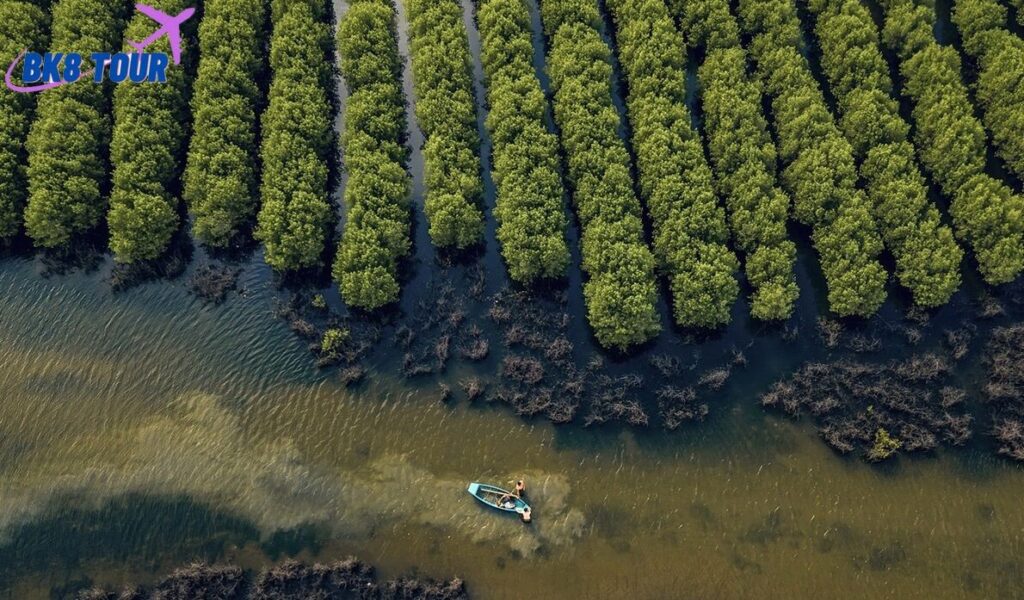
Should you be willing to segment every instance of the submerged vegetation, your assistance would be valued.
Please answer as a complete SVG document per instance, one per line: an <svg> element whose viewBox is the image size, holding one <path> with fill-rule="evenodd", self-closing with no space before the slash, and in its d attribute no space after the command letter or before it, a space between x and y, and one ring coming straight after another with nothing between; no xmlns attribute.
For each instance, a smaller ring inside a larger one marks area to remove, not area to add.
<svg viewBox="0 0 1024 600"><path fill-rule="evenodd" d="M394 8L388 0L354 0L340 23L337 38L341 71L350 94L347 100L345 130L342 135L345 171L349 175L343 196L347 207L345 228L333 269L342 296L350 306L367 309L374 309L396 301L400 290L398 261L408 253L411 247L409 202L410 178L405 168L408 152L404 144L406 133L405 101L400 82L402 63L398 53Z"/></svg>
<svg viewBox="0 0 1024 600"><path fill-rule="evenodd" d="M852 360L807 364L790 378L778 383L762 397L762 405L781 408L794 416L806 412L818 421L821 434L829 445L843 453L858 451L871 461L884 460L899 450L909 452L936 449L940 444L961 445L971 438L973 417L964 408L965 393L947 383L952 363L945 357L933 354L924 354L882 365Z"/></svg>
<svg viewBox="0 0 1024 600"><path fill-rule="evenodd" d="M995 331L988 345L986 358L988 369L989 381L984 390L989 403L993 409L993 433L999 443L999 453L1020 461L1024 461L1024 325L1017 325L999 329Z"/></svg>
<svg viewBox="0 0 1024 600"><path fill-rule="evenodd" d="M358 598L368 600L395 600L415 598L425 600L463 600L469 597L464 582L459 579L444 582L410 577L405 577L379 582L372 567L354 558L348 558L333 563L305 565L291 559L257 574L232 565L210 565L198 563L177 570L152 586L134 586L115 592L97 588L81 592L75 597L79 600L110 600L130 598L140 600L189 600L197 598L206 598L222 600L281 600L303 598Z"/></svg>

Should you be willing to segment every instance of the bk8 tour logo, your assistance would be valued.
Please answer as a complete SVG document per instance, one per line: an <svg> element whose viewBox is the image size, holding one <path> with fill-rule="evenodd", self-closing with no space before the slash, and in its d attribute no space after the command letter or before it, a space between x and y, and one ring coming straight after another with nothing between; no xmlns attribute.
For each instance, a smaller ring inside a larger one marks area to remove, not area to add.
<svg viewBox="0 0 1024 600"><path fill-rule="evenodd" d="M165 83L169 57L163 53L147 53L142 51L163 36L167 36L171 47L171 58L176 66L181 62L181 41L180 26L195 13L195 8L188 8L176 16L170 16L145 4L136 4L136 9L161 25L155 32L141 42L128 42L137 52L126 53L94 52L89 55L95 68L83 69L85 61L80 53L41 53L22 51L9 66L5 75L5 83L8 89L18 93L34 93L84 80L91 80L95 83L101 83L107 79L114 83L130 82L135 83ZM23 62L21 85L14 82L13 76L18 64Z"/></svg>

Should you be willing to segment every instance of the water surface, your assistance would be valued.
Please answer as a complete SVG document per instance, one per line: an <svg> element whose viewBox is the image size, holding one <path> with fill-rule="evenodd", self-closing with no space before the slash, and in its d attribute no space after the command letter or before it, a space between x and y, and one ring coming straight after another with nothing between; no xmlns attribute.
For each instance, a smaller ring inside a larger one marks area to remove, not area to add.
<svg viewBox="0 0 1024 600"><path fill-rule="evenodd" d="M271 312L274 289L256 258L243 274L240 294L216 308L189 297L181 282L159 282L113 294L99 272L44 277L36 261L12 259L0 263L0 507L0 586L9 598L46 597L93 583L113 585L148 580L190 559L227 560L255 567L289 556L324 561L354 553L393 576L415 568L434 577L463 576L479 598L505 598L513 595L610 597L627 592L637 597L786 597L834 594L852 597L1016 597L1023 590L1024 516L1018 505L1024 482L1020 470L977 448L896 462L881 468L834 455L806 425L764 413L741 381L715 400L710 421L671 434L618 428L583 429L522 420L497 407L439 403L434 385L413 386L382 373L352 392L313 368L306 349ZM537 514L535 526L527 527L479 507L463 490L468 480L506 481L524 474Z"/></svg>

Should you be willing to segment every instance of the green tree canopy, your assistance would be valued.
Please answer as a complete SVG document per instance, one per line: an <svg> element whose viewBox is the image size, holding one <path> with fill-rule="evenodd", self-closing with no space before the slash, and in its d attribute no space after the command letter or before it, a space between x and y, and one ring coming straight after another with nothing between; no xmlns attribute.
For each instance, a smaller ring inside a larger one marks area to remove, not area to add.
<svg viewBox="0 0 1024 600"><path fill-rule="evenodd" d="M663 0L610 0L607 4L613 17L619 58L628 88L627 105L639 175L640 190L654 224L654 252L670 282L676 322L682 326L713 328L728 323L739 289L735 276L739 262L726 244L729 234L725 212L717 202L712 174L685 102L685 45Z"/></svg>
<svg viewBox="0 0 1024 600"><path fill-rule="evenodd" d="M751 50L759 76L771 100L780 156L785 164L781 180L792 196L797 219L812 227L812 237L828 287L830 309L840 315L871 316L884 303L887 275L878 258L882 250L882 243L867 199L856 187L857 174L851 146L839 131L801 50L803 42L795 7L791 0L740 0L739 7L741 28L752 37Z"/></svg>
<svg viewBox="0 0 1024 600"><path fill-rule="evenodd" d="M261 155L263 164L261 192L262 203L255 236L266 245L265 261L278 272L319 266L334 215L328 193L328 161L332 146L333 127L328 86L333 84L329 58L332 47L330 26L323 20L326 16L321 3L309 0L273 3L270 61L273 77L269 92L269 104L262 117L262 142Z"/></svg>
<svg viewBox="0 0 1024 600"><path fill-rule="evenodd" d="M1006 163L1010 170L1024 180L1024 40L1007 30L1007 10L994 0L956 0L952 18L961 33L964 48L977 62L978 70L976 98L982 110L983 122L990 133L997 153Z"/></svg>
<svg viewBox="0 0 1024 600"><path fill-rule="evenodd" d="M934 11L909 0L883 0L885 15L883 41L897 52L904 81L903 90L913 103L912 115L915 127L914 141L922 164L952 201L950 209L956 233L973 251L983 277L990 284L1006 283L1014 279L1024 268L1024 198L984 172L986 159L986 136L982 125L976 117L961 76L961 60L955 48L938 45L933 34Z"/></svg>
<svg viewBox="0 0 1024 600"><path fill-rule="evenodd" d="M23 222L23 213L27 197L26 163L28 158L25 146L36 103L36 96L31 94L17 94L10 91L4 86L0 90L0 243L8 241L19 233ZM9 65L23 49L41 50L47 46L49 30L49 14L33 3L16 0L0 0L0 64Z"/></svg>
<svg viewBox="0 0 1024 600"><path fill-rule="evenodd" d="M560 172L557 137L548 131L544 121L547 103L534 68L530 16L523 0L481 0L478 6L477 21L481 37L481 57L485 75L489 110L486 122L493 147L492 175L497 189L495 216L498 222L497 235L510 276L515 281L526 283L542 278L563 277L570 259L565 236L567 224L563 203L564 190Z"/></svg>
<svg viewBox="0 0 1024 600"><path fill-rule="evenodd" d="M425 210L432 240L437 247L467 248L483 240L483 216L480 206L483 185L479 152L480 141L476 126L476 105L473 89L472 62L466 29L462 21L462 9L458 0L405 0L410 24L409 33L417 116L426 140L423 151L426 186Z"/></svg>
<svg viewBox="0 0 1024 600"><path fill-rule="evenodd" d="M191 103L194 123L184 180L184 197L193 216L193 235L203 243L213 247L226 247L250 226L257 209L256 135L257 115L261 98L257 83L264 70L266 8L262 0L206 0L199 30L200 60Z"/></svg>
<svg viewBox="0 0 1024 600"><path fill-rule="evenodd" d="M596 3L585 0L542 0L541 9L545 32L549 37L548 69L554 94L554 116L559 127L577 214L582 230L582 265L589 277L584 286L589 322L599 343L606 347L624 348L644 342L657 334L660 328L656 306L655 260L645 242L641 206L633 190L629 156L618 131L620 120L611 98L611 53L599 30L601 22Z"/></svg>
<svg viewBox="0 0 1024 600"><path fill-rule="evenodd" d="M751 312L757 318L767 320L787 319L792 313L799 293L794 274L797 247L789 240L786 226L791 206L790 197L776 185L777 152L762 110L762 91L759 83L746 74L747 56L740 44L738 26L726 0L681 0L676 2L691 45L704 48L706 58L698 71L707 142L718 188L729 208L729 220L737 249L746 253L746 274L754 290L751 300Z"/></svg>
<svg viewBox="0 0 1024 600"><path fill-rule="evenodd" d="M860 174L867 185L867 193L886 245L895 257L897 278L910 289L917 304L928 307L944 305L960 286L959 269L963 256L950 228L942 223L937 209L928 199L925 181L917 165L913 147L909 142L910 127L899 114L899 105L892 96L893 86L888 66L879 48L878 31L868 9L857 0L813 0L809 5L817 16L815 31L820 42L823 70L838 101L841 128L861 163Z"/></svg>
<svg viewBox="0 0 1024 600"><path fill-rule="evenodd" d="M182 157L187 133L189 82L185 64L167 69L167 82L163 85L116 85L113 99L114 123L111 150L113 181L108 218L110 245L116 261L126 263L157 258L165 251L179 225L178 208L180 201L174 191L182 174ZM144 39L152 30L152 19L137 13L127 26L126 37L132 40ZM177 14L192 4L184 0L160 0L152 5L169 14ZM194 25L187 21L182 32L183 56L187 60L193 52ZM161 38L149 50L170 53L170 47L166 38ZM124 50L131 51L127 43Z"/></svg>
<svg viewBox="0 0 1024 600"><path fill-rule="evenodd" d="M58 87L39 96L37 113L27 141L29 194L25 215L25 229L37 246L48 248L66 246L74 235L88 231L98 225L106 211L108 167L106 158L111 137L110 104L111 84L99 85L80 84ZM89 56L98 49L116 48L121 45L127 4L103 2L99 0L60 0L53 6L51 48L56 52L82 54L84 71L93 67Z"/></svg>
<svg viewBox="0 0 1024 600"><path fill-rule="evenodd" d="M408 152L404 144L406 121L404 96L400 85L401 61L398 52L394 8L388 0L351 0L349 9L342 18L337 37L342 72L349 90L342 144L348 179L344 194L348 210L345 228L333 269L334 278L338 281L342 297L351 306L372 310L396 301L399 295L398 261L410 251L409 176L405 169Z"/></svg>

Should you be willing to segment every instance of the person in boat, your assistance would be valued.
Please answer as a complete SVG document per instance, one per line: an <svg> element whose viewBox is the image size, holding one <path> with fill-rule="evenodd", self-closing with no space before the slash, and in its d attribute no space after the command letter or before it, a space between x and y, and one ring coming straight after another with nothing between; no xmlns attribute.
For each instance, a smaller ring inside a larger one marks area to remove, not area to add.
<svg viewBox="0 0 1024 600"><path fill-rule="evenodd" d="M504 494L499 500L499 505L505 506L506 502L511 502L514 504L513 498L520 499L524 499L526 486L523 480L519 479L515 483L514 491Z"/></svg>

